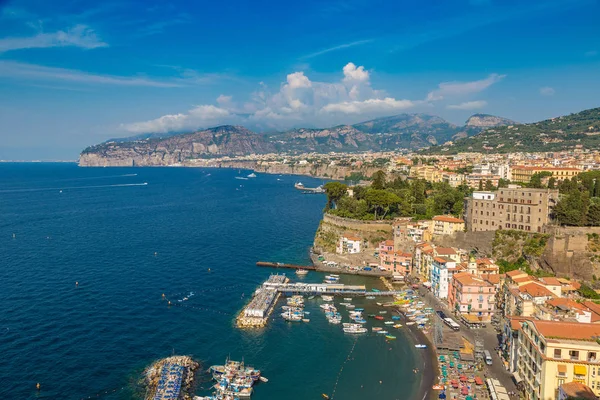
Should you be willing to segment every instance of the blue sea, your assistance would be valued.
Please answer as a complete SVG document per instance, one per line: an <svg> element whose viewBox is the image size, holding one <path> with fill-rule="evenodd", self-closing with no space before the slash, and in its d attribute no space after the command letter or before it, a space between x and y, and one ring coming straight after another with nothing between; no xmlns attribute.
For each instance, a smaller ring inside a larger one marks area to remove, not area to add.
<svg viewBox="0 0 600 400"><path fill-rule="evenodd" d="M0 399L142 399L144 394L139 385L143 369L155 360L174 354L190 354L205 367L223 363L226 357L241 359L261 370L270 382L257 385L253 399L319 399L323 392L339 400L368 399L413 399L417 394L420 377L411 370L423 364L410 337L400 330L393 333L399 338L389 343L376 333L354 336L342 333L341 326L328 325L316 299L307 301L311 323L286 323L275 312L267 328L257 331L237 330L233 321L259 284L272 273L285 271L255 267L257 260L309 264L309 249L326 203L323 195L303 195L292 187L299 180L309 187L323 182L305 177L258 174L256 179L237 180L251 171L185 168L79 168L74 164L33 164L0 164ZM382 288L378 279L344 276L341 281ZM199 381L198 394L209 394L210 381ZM324 275L311 271L305 281L321 281ZM376 306L358 300L371 313ZM168 306L163 294L178 306ZM192 293L196 293L185 302L177 302Z"/></svg>

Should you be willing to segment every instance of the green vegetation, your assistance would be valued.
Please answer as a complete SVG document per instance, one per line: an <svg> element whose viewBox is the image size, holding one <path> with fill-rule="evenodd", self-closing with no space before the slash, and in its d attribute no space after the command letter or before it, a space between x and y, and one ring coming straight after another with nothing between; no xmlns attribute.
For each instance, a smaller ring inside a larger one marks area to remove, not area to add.
<svg viewBox="0 0 600 400"><path fill-rule="evenodd" d="M347 181L357 182L361 181L365 181L370 180L370 177L365 176L362 172L354 172L347 176L346 176L344 180ZM342 164L337 164L340 165Z"/></svg>
<svg viewBox="0 0 600 400"><path fill-rule="evenodd" d="M327 183L324 187L328 198L326 212L337 216L362 220L369 220L392 219L398 217L407 217L429 219L436 215L452 214L458 217L462 216L464 197L469 196L472 190L465 186L453 188L446 183L438 183L432 184L423 180L415 180L409 181L397 178L392 181L386 181L386 174L382 171L378 171L372 177L372 187L356 186L352 188L354 193L352 197L348 196L346 185L336 182Z"/></svg>
<svg viewBox="0 0 600 400"><path fill-rule="evenodd" d="M589 299L597 300L600 299L600 294L599 294L594 290L590 287L583 283L581 283L581 285L579 289L578 288L578 293L583 297Z"/></svg>
<svg viewBox="0 0 600 400"><path fill-rule="evenodd" d="M557 222L562 225L577 226L600 226L600 171L591 171L582 173L570 180L565 180L558 185L561 196L559 201L554 209L554 216Z"/></svg>
<svg viewBox="0 0 600 400"><path fill-rule="evenodd" d="M460 139L454 142L454 146L435 146L426 151L430 154L454 154L459 152L470 151L505 153L517 151L525 152L548 151L562 150L579 146L594 149L600 147L600 108L596 108L582 111L578 113L529 124L517 124L513 126L494 127L470 138Z"/></svg>

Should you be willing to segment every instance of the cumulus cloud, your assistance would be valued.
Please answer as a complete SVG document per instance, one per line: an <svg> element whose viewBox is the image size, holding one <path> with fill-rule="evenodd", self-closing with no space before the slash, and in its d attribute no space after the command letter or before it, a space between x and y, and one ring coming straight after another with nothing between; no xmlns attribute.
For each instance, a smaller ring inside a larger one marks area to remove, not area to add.
<svg viewBox="0 0 600 400"><path fill-rule="evenodd" d="M273 89L261 81L258 89L252 93L248 101L235 101L231 96L221 95L216 99L216 105L205 105L196 107L186 113L167 115L152 120L121 125L123 129L132 133L165 132L176 130L194 129L232 122L251 125L263 129L284 129L300 126L330 126L335 124L357 122L361 120L402 112L421 106L429 106L431 102L455 96L468 95L480 92L502 79L503 75L493 74L484 79L470 82L443 82L423 100L398 99L389 95L384 91L373 88L370 81L372 73L364 67L348 62L342 69L339 80L331 82L314 81L301 70L288 74L284 82ZM451 109L463 110L480 108L486 105L486 101L469 101L447 107Z"/></svg>
<svg viewBox="0 0 600 400"><path fill-rule="evenodd" d="M165 115L152 120L127 124L122 124L120 128L132 133L165 133L173 131L193 130L202 125L207 124L213 124L218 123L231 115L228 111L222 108L211 105L201 105L193 108L186 114L178 113L180 114Z"/></svg>
<svg viewBox="0 0 600 400"><path fill-rule="evenodd" d="M457 110L473 110L482 108L486 106L488 102L481 100L477 101L472 101L460 103L461 104L449 105L447 107L448 109Z"/></svg>
<svg viewBox="0 0 600 400"><path fill-rule="evenodd" d="M65 31L61 30L50 33L39 33L35 36L23 37L9 37L0 39L0 53L15 50L37 48L64 47L77 47L85 49L91 49L108 46L108 44L102 41L97 35L94 30L85 25L79 24Z"/></svg>
<svg viewBox="0 0 600 400"><path fill-rule="evenodd" d="M439 84L437 89L429 93L427 97L427 101L438 101L448 97L469 95L481 92L483 91L492 85L502 80L507 75L491 74L487 78L475 81L461 82L457 81L451 82L444 82Z"/></svg>
<svg viewBox="0 0 600 400"><path fill-rule="evenodd" d="M544 96L553 96L555 93L555 89L554 89L551 87L543 87L541 88L540 89L540 94Z"/></svg>

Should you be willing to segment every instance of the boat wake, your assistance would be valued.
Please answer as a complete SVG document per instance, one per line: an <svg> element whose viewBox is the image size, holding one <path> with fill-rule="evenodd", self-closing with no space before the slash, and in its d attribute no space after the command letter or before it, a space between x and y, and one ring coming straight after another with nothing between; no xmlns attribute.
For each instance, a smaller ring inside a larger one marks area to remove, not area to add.
<svg viewBox="0 0 600 400"><path fill-rule="evenodd" d="M93 189L104 188L125 187L146 186L148 185L147 181L142 183L117 184L105 185L76 186L66 187L61 187L39 188L13 189L1 190L0 189L0 193L18 193L27 192L50 191L57 191L70 190Z"/></svg>

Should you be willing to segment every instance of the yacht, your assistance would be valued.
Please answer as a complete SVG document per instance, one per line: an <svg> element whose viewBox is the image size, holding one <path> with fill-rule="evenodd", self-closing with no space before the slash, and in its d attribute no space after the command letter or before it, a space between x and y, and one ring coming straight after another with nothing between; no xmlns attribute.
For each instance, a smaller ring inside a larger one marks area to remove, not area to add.
<svg viewBox="0 0 600 400"><path fill-rule="evenodd" d="M254 173L249 174L247 177L250 178L255 178L258 176Z"/></svg>

